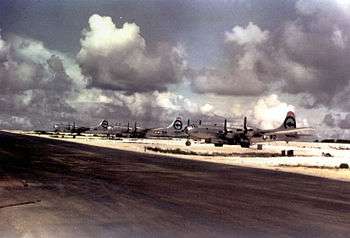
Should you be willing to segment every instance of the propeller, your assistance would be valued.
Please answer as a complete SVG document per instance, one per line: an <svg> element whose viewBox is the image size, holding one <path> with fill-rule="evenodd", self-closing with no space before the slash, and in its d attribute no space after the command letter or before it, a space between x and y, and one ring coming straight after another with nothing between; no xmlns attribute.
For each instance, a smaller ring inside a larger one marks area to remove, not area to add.
<svg viewBox="0 0 350 238"><path fill-rule="evenodd" d="M134 127L134 133L136 133L137 129L137 122L135 120Z"/></svg>
<svg viewBox="0 0 350 238"><path fill-rule="evenodd" d="M224 132L226 135L227 131L227 119L225 119L224 122Z"/></svg>
<svg viewBox="0 0 350 238"><path fill-rule="evenodd" d="M187 126L190 126L190 119L188 119L187 122Z"/></svg>
<svg viewBox="0 0 350 238"><path fill-rule="evenodd" d="M201 125L202 124L202 120L199 120L199 123L197 124Z"/></svg>
<svg viewBox="0 0 350 238"><path fill-rule="evenodd" d="M243 125L244 129L244 134L246 135L248 131L247 124L247 117L244 117L244 121Z"/></svg>
<svg viewBox="0 0 350 238"><path fill-rule="evenodd" d="M131 132L130 131L130 123L128 121L127 128L127 133Z"/></svg>

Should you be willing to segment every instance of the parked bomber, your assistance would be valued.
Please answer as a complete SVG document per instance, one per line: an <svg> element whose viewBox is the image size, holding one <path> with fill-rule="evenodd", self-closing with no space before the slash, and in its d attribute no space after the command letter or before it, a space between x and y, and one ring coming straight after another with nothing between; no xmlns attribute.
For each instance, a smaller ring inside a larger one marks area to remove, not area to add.
<svg viewBox="0 0 350 238"><path fill-rule="evenodd" d="M296 125L296 120L294 112L289 111L283 123L280 127L274 129L266 130L247 126L247 117L244 118L243 128L228 128L226 118L223 126L216 126L218 125L210 126L203 125L193 126L189 126L185 131L191 139L204 139L206 143L213 143L217 146L221 146L224 144L240 145L243 147L251 147L252 139L257 140L266 140L268 139L275 140L279 139L288 141L297 139L301 136L310 135L308 134L298 134L301 132L310 131L314 128L307 127L297 128ZM186 145L190 146L191 142L187 139Z"/></svg>
<svg viewBox="0 0 350 238"><path fill-rule="evenodd" d="M61 123L57 123L53 125L53 130L36 130L33 132L40 134L69 134L75 136L75 135L79 135L83 133L87 132L91 130L91 128L99 129L100 130L106 126L104 121L101 121L98 125L94 127L76 126L75 122L66 124Z"/></svg>
<svg viewBox="0 0 350 238"><path fill-rule="evenodd" d="M181 117L177 117L169 126L162 128L146 128L138 126L136 121L132 128L129 123L124 126L119 123L113 126L110 126L107 120L103 120L100 124L103 127L99 126L91 129L88 133L92 133L96 135L105 135L109 137L120 137L143 138L160 138L158 137L167 138L186 138L187 134L184 131L187 126L184 126L183 122ZM189 126L189 120L188 123Z"/></svg>
<svg viewBox="0 0 350 238"><path fill-rule="evenodd" d="M181 117L177 117L170 125L164 128L154 128L148 129L146 135L145 133L145 137L150 138L156 138L160 137L167 138L187 138L188 136L186 132L184 131L190 126L190 122L188 119L187 124L185 126Z"/></svg>
<svg viewBox="0 0 350 238"><path fill-rule="evenodd" d="M104 135L110 137L110 136L121 137L129 137L131 132L133 130L129 123L126 125L125 126L120 123L116 123L115 125L111 126L108 121L104 119L99 125L99 126L90 129L87 133L91 133L95 135Z"/></svg>
<svg viewBox="0 0 350 238"><path fill-rule="evenodd" d="M54 127L54 132L59 133L68 133L72 134L79 135L82 133L87 131L91 129L88 127L81 126L79 127L75 125L75 123L71 124L66 124L68 125L60 124L55 124Z"/></svg>

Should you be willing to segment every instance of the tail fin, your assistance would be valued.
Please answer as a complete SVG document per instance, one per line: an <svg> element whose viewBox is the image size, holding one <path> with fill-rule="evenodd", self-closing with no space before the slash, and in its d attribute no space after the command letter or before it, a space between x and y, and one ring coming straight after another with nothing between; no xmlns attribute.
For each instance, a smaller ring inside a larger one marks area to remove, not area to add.
<svg viewBox="0 0 350 238"><path fill-rule="evenodd" d="M168 127L169 128L173 127L175 130L182 130L183 128L183 124L182 119L181 117L177 117Z"/></svg>
<svg viewBox="0 0 350 238"><path fill-rule="evenodd" d="M283 123L283 124L279 127L283 129L287 129L296 128L296 120L294 112L290 111L287 114L285 119Z"/></svg>
<svg viewBox="0 0 350 238"><path fill-rule="evenodd" d="M107 129L108 127L108 121L107 120L103 120L98 124L97 128Z"/></svg>

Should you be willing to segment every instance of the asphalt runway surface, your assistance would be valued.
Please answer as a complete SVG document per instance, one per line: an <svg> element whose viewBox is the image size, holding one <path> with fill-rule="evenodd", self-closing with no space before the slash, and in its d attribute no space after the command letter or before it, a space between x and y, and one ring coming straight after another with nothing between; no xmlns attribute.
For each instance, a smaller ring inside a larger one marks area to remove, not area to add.
<svg viewBox="0 0 350 238"><path fill-rule="evenodd" d="M350 183L297 174L178 159L164 156L136 153L47 139L0 132L0 238L21 237L25 238L34 237L165 237L350 237Z"/></svg>

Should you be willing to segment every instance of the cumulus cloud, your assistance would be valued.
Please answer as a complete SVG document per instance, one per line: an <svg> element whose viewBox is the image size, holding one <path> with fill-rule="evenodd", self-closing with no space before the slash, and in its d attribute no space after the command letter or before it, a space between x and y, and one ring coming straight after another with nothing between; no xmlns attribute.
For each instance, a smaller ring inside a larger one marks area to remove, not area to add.
<svg viewBox="0 0 350 238"><path fill-rule="evenodd" d="M87 114L91 124L103 118L113 122L132 122L136 121L144 126L158 126L163 123L167 123L174 118L180 115L186 118L197 118L211 111L213 107L208 103L196 103L189 98L177 93L169 92L159 92L157 91L145 93L139 93L127 94L117 91L93 88L81 91L78 98L73 104L79 111L77 118L82 121Z"/></svg>
<svg viewBox="0 0 350 238"><path fill-rule="evenodd" d="M348 39L346 36L345 38L343 32L339 29L335 29L333 32L332 39L333 43L338 47L342 49L344 49L346 47Z"/></svg>
<svg viewBox="0 0 350 238"><path fill-rule="evenodd" d="M138 92L165 91L170 84L181 82L186 65L184 58L184 51L180 46L172 47L166 44L162 44L158 49L151 53L148 49L145 41L141 34L139 26L134 23L124 23L121 28L117 28L110 17L101 16L94 14L89 19L89 28L83 31L83 36L81 40L81 48L77 56L79 62L83 73L89 79L89 86L98 88L123 91L130 93Z"/></svg>
<svg viewBox="0 0 350 238"><path fill-rule="evenodd" d="M329 113L327 114L326 114L323 120L323 123L327 126L333 128L338 128L343 130L347 130L350 129L350 113Z"/></svg>
<svg viewBox="0 0 350 238"><path fill-rule="evenodd" d="M225 95L239 95L243 96L256 95L262 94L267 87L262 82L258 80L255 73L250 70L238 69L230 74L231 73L218 69L202 69L195 74L192 82L192 87L195 92L203 94L210 93Z"/></svg>
<svg viewBox="0 0 350 238"><path fill-rule="evenodd" d="M260 44L264 42L268 39L269 35L269 32L265 30L266 31L262 31L258 26L251 22L249 22L248 27L244 28L240 26L235 26L232 30L231 32L225 32L225 40L228 42L233 42L238 44L239 45L247 45L247 44L251 45Z"/></svg>
<svg viewBox="0 0 350 238"><path fill-rule="evenodd" d="M266 53L261 46L269 39L269 32L265 30L261 30L258 26L250 22L246 27L236 26L229 32L225 32L225 41L227 45L232 51L234 55L229 55L227 61L230 63L221 67L203 69L195 73L192 78L192 87L195 92L200 93L212 93L226 95L237 95L241 96L260 95L266 91L268 86L269 81L271 81L271 61Z"/></svg>
<svg viewBox="0 0 350 238"><path fill-rule="evenodd" d="M230 53L224 61L230 64L214 68L210 68L199 71L193 78L192 85L194 91L200 93L214 93L220 95L258 96L270 93L291 94L306 98L299 106L307 108L312 108L324 106L342 108L348 111L350 107L347 103L349 99L350 77L348 73L350 66L350 49L347 44L350 34L350 23L349 4L345 4L346 1L328 1L298 0L295 5L297 15L294 20L287 20L279 24L279 28L266 30L261 28L255 23L250 22L247 26L234 26L231 31L225 33L225 41Z"/></svg>
<svg viewBox="0 0 350 238"><path fill-rule="evenodd" d="M48 129L56 122L76 122L77 124L92 125L103 118L113 121L138 121L153 126L162 121L166 121L180 114L188 117L210 111L210 104L197 104L187 97L171 92L163 92L169 84L181 79L180 75L173 76L183 69L185 62L183 61L184 51L181 47L169 48L165 45L160 46L158 53L151 55L146 51L144 39L140 36L138 26L126 23L123 28L117 29L111 19L95 16L90 21L90 30L85 32L82 41L82 48L78 55L80 67L75 60L62 53L46 48L42 42L32 39L14 36L5 41L0 38L0 82L2 86L0 90L0 127L5 128L20 128L31 129L35 128ZM99 82L91 82L102 78L91 79L82 74L80 66L86 74L86 62L88 55L92 60L101 59L99 66L106 67L102 62L107 63L108 59L102 57L107 56L114 60L118 60L122 64L127 63L129 68L119 68L111 63L107 64L110 70L125 70L138 71L137 75L133 74L125 82L126 87L121 90L111 87L105 88L96 86ZM153 76L146 79L144 75ZM120 58L120 54L125 54ZM128 80L132 81L129 85ZM168 80L171 75L172 79ZM101 33L98 29L102 29Z"/></svg>
<svg viewBox="0 0 350 238"><path fill-rule="evenodd" d="M221 49L217 52L221 60L216 66L208 65L199 70L189 70L186 53L181 45L158 42L155 36L144 38L140 27L134 23L115 24L111 18L95 15L90 17L87 28L83 31L77 51L76 59L56 51L47 49L41 41L20 37L0 39L0 126L21 125L26 128L33 127L41 128L54 122L75 121L87 124L92 123L104 118L114 121L121 120L134 120L155 124L181 114L186 117L229 116L238 117L240 123L243 116L248 116L249 123L264 128L272 128L280 125L287 111L296 109L297 103L305 109L326 111L333 107L336 113L327 114L322 122L322 115L318 122L330 128L347 129L350 106L350 88L348 70L350 66L350 50L349 46L350 24L349 4L344 1L333 1L299 0L288 10L293 16L280 17L280 22L250 20L240 25L226 25L230 30L221 33L221 41L225 48L222 53ZM185 76L189 80L192 91L188 88L184 95L170 89L183 87L181 79ZM297 113L299 126L307 124ZM284 101L287 95L291 101Z"/></svg>
<svg viewBox="0 0 350 238"><path fill-rule="evenodd" d="M338 126L340 127L338 128L345 129L350 129L350 113L349 113L343 118L345 119L340 120Z"/></svg>
<svg viewBox="0 0 350 238"><path fill-rule="evenodd" d="M330 127L335 127L336 125L335 118L333 114L331 113L329 113L325 115L323 121L324 124Z"/></svg>
<svg viewBox="0 0 350 238"><path fill-rule="evenodd" d="M346 7L345 1L307 1L301 0L296 3L296 8L298 13L298 17L295 21L289 22L285 25L284 31L284 35L281 41L281 45L285 50L285 57L282 61L288 71L295 66L301 69L294 73L283 74L285 84L284 91L295 94L301 92L311 94L315 101L315 105L321 105L331 106L336 105L335 98L349 85L350 79L348 73L350 53L348 46L348 38L350 34L349 13L345 11Z"/></svg>
<svg viewBox="0 0 350 238"><path fill-rule="evenodd" d="M206 103L206 104L200 107L201 112L204 114L212 112L212 110L215 108L210 104Z"/></svg>
<svg viewBox="0 0 350 238"><path fill-rule="evenodd" d="M273 94L268 96L259 99L254 107L253 115L260 127L264 129L271 129L277 127L281 125L288 111L295 111L295 107L284 102L280 101L279 97L277 95Z"/></svg>
<svg viewBox="0 0 350 238"><path fill-rule="evenodd" d="M70 117L74 110L69 103L70 99L74 98L74 89L77 87L73 80L66 72L61 58L52 51L45 48L41 42L16 36L6 41L2 41L2 45L0 57L0 82L1 86L0 90L1 94L0 101L0 111L1 125L4 127L20 127L25 128L36 127L40 127L48 123L65 118Z"/></svg>

